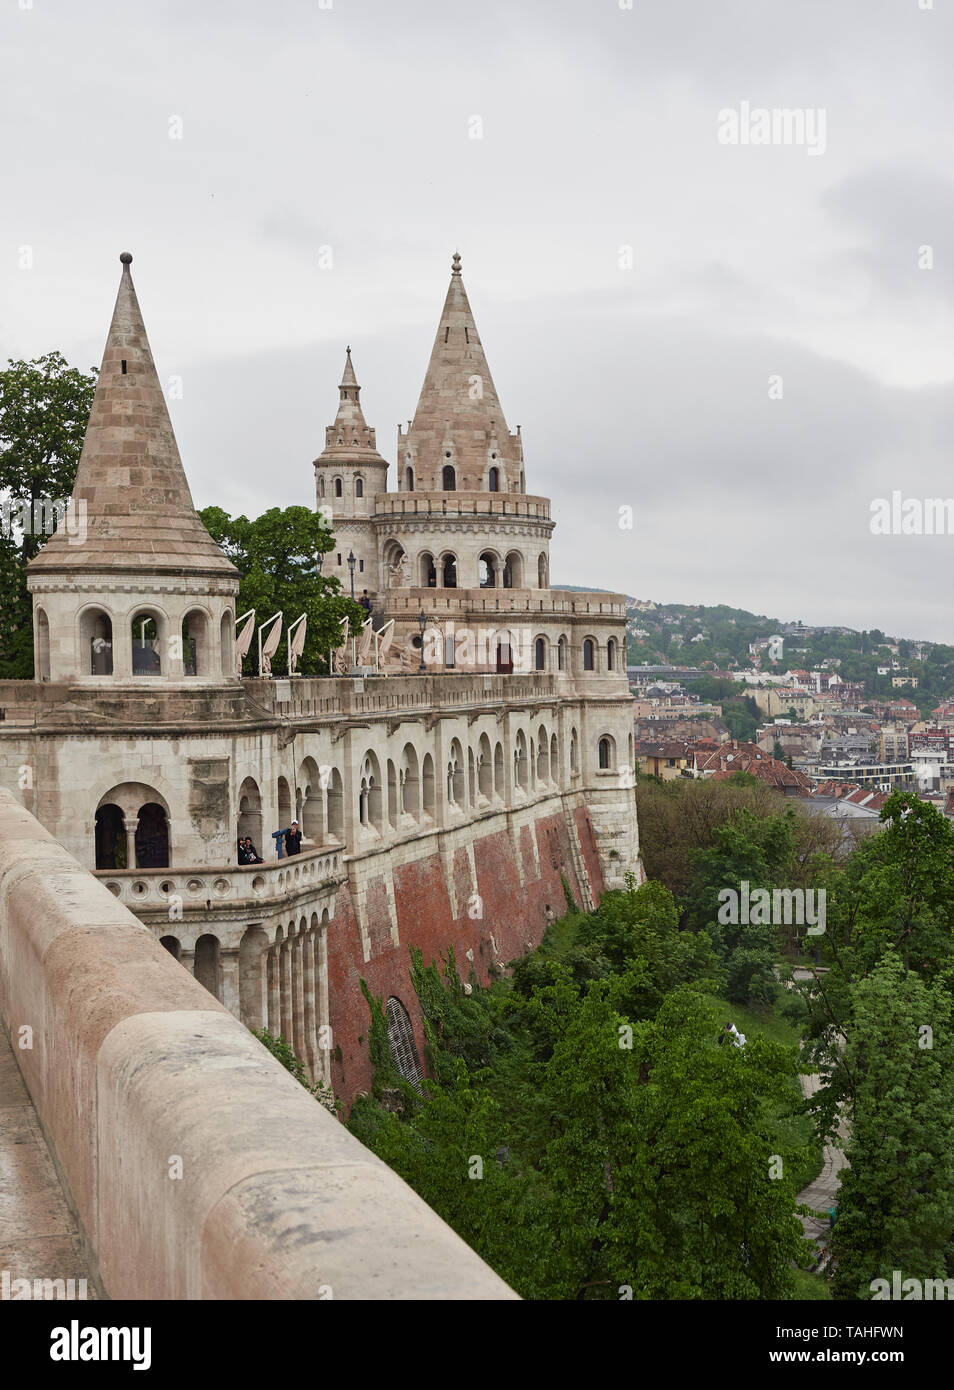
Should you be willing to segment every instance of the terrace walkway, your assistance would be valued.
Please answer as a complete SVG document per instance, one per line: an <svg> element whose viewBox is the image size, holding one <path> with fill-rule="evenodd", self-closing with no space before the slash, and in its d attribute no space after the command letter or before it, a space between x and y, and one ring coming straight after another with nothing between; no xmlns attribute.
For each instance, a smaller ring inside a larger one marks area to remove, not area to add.
<svg viewBox="0 0 954 1390"><path fill-rule="evenodd" d="M0 1300L26 1291L13 1285L13 1280L86 1280L86 1298L96 1298L95 1286L82 1251L77 1225L66 1201L32 1103L21 1077L10 1043L0 1029L0 1282ZM78 1298L85 1292L77 1281L73 1295ZM70 1289L66 1284L62 1296Z"/></svg>

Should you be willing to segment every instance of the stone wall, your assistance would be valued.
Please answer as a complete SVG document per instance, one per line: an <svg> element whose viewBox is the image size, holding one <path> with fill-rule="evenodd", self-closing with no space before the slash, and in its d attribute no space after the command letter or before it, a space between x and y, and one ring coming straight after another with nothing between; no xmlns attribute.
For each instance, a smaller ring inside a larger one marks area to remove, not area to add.
<svg viewBox="0 0 954 1390"><path fill-rule="evenodd" d="M0 1014L107 1295L133 1299L490 1299L514 1295L406 1185L344 1130L94 877L71 857L8 792L0 791Z"/></svg>

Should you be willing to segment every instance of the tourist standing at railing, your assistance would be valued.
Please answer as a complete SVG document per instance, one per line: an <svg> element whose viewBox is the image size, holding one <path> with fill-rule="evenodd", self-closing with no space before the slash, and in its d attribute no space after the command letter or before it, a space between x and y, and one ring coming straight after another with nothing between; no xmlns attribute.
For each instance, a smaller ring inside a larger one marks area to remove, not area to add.
<svg viewBox="0 0 954 1390"><path fill-rule="evenodd" d="M296 855L300 853L302 837L298 822L294 821L291 826L285 833L285 850L286 856Z"/></svg>

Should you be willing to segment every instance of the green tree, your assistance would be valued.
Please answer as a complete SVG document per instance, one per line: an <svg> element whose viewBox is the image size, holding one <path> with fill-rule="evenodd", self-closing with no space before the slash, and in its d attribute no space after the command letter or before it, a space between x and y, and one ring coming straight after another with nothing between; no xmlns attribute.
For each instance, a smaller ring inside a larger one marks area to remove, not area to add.
<svg viewBox="0 0 954 1390"><path fill-rule="evenodd" d="M853 988L844 1065L851 1082L850 1102L845 1109L850 1131L846 1152L849 1166L842 1174L832 1248L837 1261L831 1289L835 1298L870 1299L873 1279L886 1279L890 1286L894 1269L904 1278L945 1279L954 1275L954 1008L949 979L928 984L912 971L906 971L898 954L891 954Z"/></svg>
<svg viewBox="0 0 954 1390"><path fill-rule="evenodd" d="M321 515L304 506L271 509L253 521L243 516L233 518L219 507L207 507L199 513L202 522L240 572L239 613L256 608L256 624L282 610L284 630L304 612L307 616L307 634L299 671L302 675L328 672L329 651L340 643L340 622L346 615L350 618L352 635L367 617L363 610L342 593L338 578L319 574L315 556L331 552L335 538ZM273 664L273 671L287 670L287 644L284 635ZM253 646L246 661L250 671L256 668L257 652Z"/></svg>
<svg viewBox="0 0 954 1390"><path fill-rule="evenodd" d="M96 383L96 368L87 373L69 366L62 353L52 352L30 362L8 360L8 368L0 373L0 494L11 507L23 510L24 518L35 516L34 504L42 500L64 501L71 495ZM25 566L41 547L46 537L36 526L18 526L0 538L0 677L30 680L33 675L32 642L32 601L26 586Z"/></svg>

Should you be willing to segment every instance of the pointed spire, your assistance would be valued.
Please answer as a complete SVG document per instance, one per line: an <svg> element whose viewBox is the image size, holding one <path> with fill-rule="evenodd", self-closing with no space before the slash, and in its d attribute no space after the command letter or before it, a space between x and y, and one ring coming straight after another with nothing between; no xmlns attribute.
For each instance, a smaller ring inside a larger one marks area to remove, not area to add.
<svg viewBox="0 0 954 1390"><path fill-rule="evenodd" d="M457 488L481 488L492 435L504 442L496 462L504 471L512 453L509 433L462 279L460 253L454 251L450 282L413 422L400 442L414 450L421 477L421 485L440 489L448 439L452 439Z"/></svg>
<svg viewBox="0 0 954 1390"><path fill-rule="evenodd" d="M29 565L29 571L84 570L170 571L234 576L238 573L206 530L195 511L131 277L132 254L123 251L121 280L73 489L78 516L85 506L86 539L82 543L58 529Z"/></svg>
<svg viewBox="0 0 954 1390"><path fill-rule="evenodd" d="M360 391L355 375L351 359L351 354L350 345L346 349L346 362L342 378L340 385L343 387L349 385L354 387Z"/></svg>
<svg viewBox="0 0 954 1390"><path fill-rule="evenodd" d="M334 424L326 428L326 445L322 458L331 451L339 453L343 450L353 453L359 449L363 458L370 455L372 461L382 461L375 448L375 430L367 425L360 402L360 386L357 380L351 357L351 350L349 345L346 349L346 359L339 386L339 402Z"/></svg>

